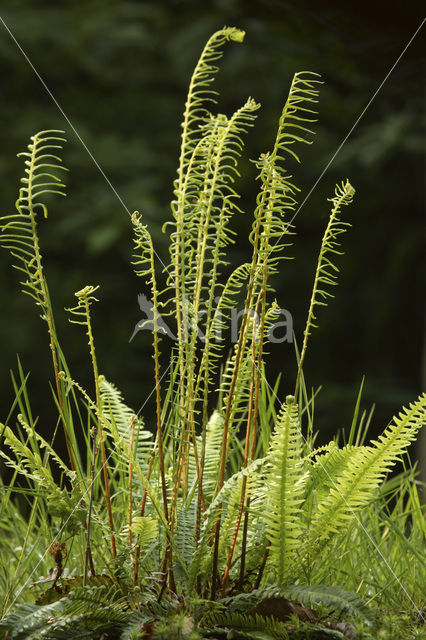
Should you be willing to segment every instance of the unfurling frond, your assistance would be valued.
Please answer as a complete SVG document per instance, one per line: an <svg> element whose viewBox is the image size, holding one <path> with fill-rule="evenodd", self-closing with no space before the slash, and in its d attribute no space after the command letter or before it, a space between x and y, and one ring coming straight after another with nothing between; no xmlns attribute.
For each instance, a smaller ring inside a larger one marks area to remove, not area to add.
<svg viewBox="0 0 426 640"><path fill-rule="evenodd" d="M98 300L93 294L99 287L99 285L95 287L90 285L88 285L74 294L78 298L78 303L76 307L70 308L67 310L78 319L70 318L70 322L74 324L80 324L87 327L90 323L90 307L93 302L97 302Z"/></svg>
<svg viewBox="0 0 426 640"><path fill-rule="evenodd" d="M261 186L257 197L250 241L253 246L253 299L256 298L259 287L265 286L267 275L276 269L278 260L284 259L283 250L289 246L287 237L292 234L292 223L286 217L295 210L297 193L299 189L292 181L292 176L284 169L283 164L288 155L293 156L299 162L299 156L290 148L295 143L311 143L310 137L315 133L309 128L316 120L316 111L312 108L318 101L318 84L321 84L318 75L310 72L295 73L286 102L282 111L272 152L262 154L255 164L258 170Z"/></svg>
<svg viewBox="0 0 426 640"><path fill-rule="evenodd" d="M42 309L42 318L46 319L49 302L47 287L43 274L37 227L37 214L40 209L47 218L47 207L42 200L45 195L54 194L65 196L65 185L55 173L68 170L61 165L62 161L58 154L65 139L58 136L64 131L52 130L42 131L31 137L31 142L28 146L28 150L17 155L25 159L25 177L21 178L23 185L19 191L19 197L16 203L17 214L10 215L0 218L0 244L9 250L17 262L14 267L24 274L24 279L21 283L24 292L31 296Z"/></svg>
<svg viewBox="0 0 426 640"><path fill-rule="evenodd" d="M328 298L334 297L325 287L337 285L338 268L334 263L333 255L343 255L339 248L338 238L351 224L341 221L340 217L341 207L348 205L352 202L355 190L348 180L335 187L335 196L329 199L333 204L327 227L322 240L313 287L304 336L296 382L295 395L297 399L300 382L300 378L307 349L308 339L312 329L317 327L315 311L315 306L326 306Z"/></svg>
<svg viewBox="0 0 426 640"><path fill-rule="evenodd" d="M176 186L179 201L185 172L196 143L197 130L200 123L204 122L208 112L204 105L207 101L214 104L217 93L210 86L218 70L217 63L222 56L222 48L227 41L242 42L245 34L241 30L231 27L225 27L212 35L208 41L202 53L194 71L190 82L182 126L182 140L180 162L178 173L178 178Z"/></svg>
<svg viewBox="0 0 426 640"><path fill-rule="evenodd" d="M276 142L273 153L277 157L281 157L282 152L290 154L300 163L298 155L289 147L297 142L311 144L312 142L311 137L315 133L309 126L317 121L317 112L315 108L319 96L318 85L322 83L318 74L311 72L304 71L295 73L293 78L288 97L280 118Z"/></svg>
<svg viewBox="0 0 426 640"><path fill-rule="evenodd" d="M314 322L316 318L314 311L315 306L325 306L327 298L332 297L332 294L323 287L328 286L335 286L337 282L338 267L332 262L333 255L343 255L339 248L338 236L345 232L350 224L340 220L341 207L349 205L352 202L355 191L348 180L340 185L336 185L335 194L330 200L333 204L328 224L324 234L319 255L307 323L305 330L305 335L308 336L312 328L316 328Z"/></svg>

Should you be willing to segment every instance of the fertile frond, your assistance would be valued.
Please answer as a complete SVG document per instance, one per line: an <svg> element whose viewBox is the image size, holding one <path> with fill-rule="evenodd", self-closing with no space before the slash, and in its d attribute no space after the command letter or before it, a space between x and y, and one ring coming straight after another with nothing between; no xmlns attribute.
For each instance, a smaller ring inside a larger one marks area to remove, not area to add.
<svg viewBox="0 0 426 640"><path fill-rule="evenodd" d="M311 72L304 71L295 73L292 82L287 100L281 115L278 128L278 132L273 153L277 157L281 157L282 152L292 155L300 163L298 155L290 148L294 143L301 143L312 144L311 136L315 133L309 128L311 124L316 122L317 111L314 107L318 101L318 86L321 82L318 74Z"/></svg>
<svg viewBox="0 0 426 640"><path fill-rule="evenodd" d="M90 317L89 310L92 302L97 302L98 300L93 294L100 286L95 287L88 285L74 294L78 298L78 303L76 307L70 308L68 310L75 319L71 316L70 322L74 324L79 324L89 328L90 322Z"/></svg>
<svg viewBox="0 0 426 640"><path fill-rule="evenodd" d="M37 228L37 214L40 209L47 218L47 207L42 201L45 194L54 194L65 195L65 186L61 179L56 175L56 171L66 171L61 159L57 154L62 148L61 143L66 139L57 136L64 131L50 130L42 131L31 137L31 142L28 146L28 151L20 153L17 157L25 157L26 177L20 178L23 185L19 191L19 197L16 203L17 214L10 215L0 218L0 244L9 250L17 262L14 267L25 275L22 283L23 291L32 297L41 308L44 320L47 313L48 297L47 287L43 275Z"/></svg>
<svg viewBox="0 0 426 640"><path fill-rule="evenodd" d="M355 191L348 181L340 185L336 185L335 196L330 199L333 204L333 206L327 227L322 242L318 260L307 323L305 330L305 336L308 336L312 328L317 326L313 323L316 319L314 312L314 308L318 305L325 306L327 298L332 297L331 293L322 287L327 286L335 286L337 283L337 277L338 269L332 260L332 254L341 256L342 252L338 250L339 245L338 236L345 232L349 224L339 219L341 207L349 205L352 202Z"/></svg>
<svg viewBox="0 0 426 640"><path fill-rule="evenodd" d="M296 203L296 194L299 190L291 181L291 176L281 166L287 153L299 160L297 155L290 147L295 143L310 143L310 137L314 132L306 126L315 122L316 111L312 107L318 100L318 75L310 72L295 73L286 102L282 111L272 152L261 155L256 164L262 186L257 197L257 204L254 215L253 229L250 238L254 248L254 267L256 267L256 275L268 266L273 269L276 265L277 256L288 244L281 242L282 238L291 232L291 223L285 220L285 214L294 210Z"/></svg>
<svg viewBox="0 0 426 640"><path fill-rule="evenodd" d="M185 172L196 143L199 124L204 122L209 113L203 104L207 102L214 103L217 92L213 91L210 87L215 75L219 69L216 64L222 56L222 48L227 41L242 42L245 35L243 31L230 27L225 27L212 35L208 41L195 68L190 82L182 126L182 138L180 162L176 186L178 201L182 196L182 190Z"/></svg>
<svg viewBox="0 0 426 640"><path fill-rule="evenodd" d="M303 345L300 358L295 393L297 397L302 369L307 348L308 339L312 329L316 327L315 306L326 306L328 298L333 296L325 287L328 286L335 286L337 282L338 267L334 264L333 255L340 255L338 237L345 232L349 224L340 220L341 207L349 205L352 201L355 191L347 179L340 185L336 185L334 197L330 199L333 204L327 227L322 240L317 266L305 330Z"/></svg>
<svg viewBox="0 0 426 640"><path fill-rule="evenodd" d="M222 114L212 116L200 130L201 138L194 151L192 159L187 168L183 189L184 193L182 208L175 213L170 248L171 262L168 282L170 287L175 288L177 298L174 304L182 305L185 297L194 308L195 315L199 313L204 305L206 313L206 326L208 326L212 311L212 306L215 295L220 266L225 264L223 250L232 240L232 233L229 229L229 222L234 212L239 210L234 201L238 196L232 186L237 172L236 165L243 146L242 136L253 123L258 105L251 98L229 118Z"/></svg>
<svg viewBox="0 0 426 640"><path fill-rule="evenodd" d="M222 354L224 343L224 334L229 325L230 319L230 312L235 308L237 297L244 286L248 283L250 271L250 264L244 263L234 270L229 277L222 291L220 296L216 301L215 311L207 327L205 339L205 346L200 363L197 384L197 389L207 389L217 369L217 362ZM234 332L236 327L232 327Z"/></svg>

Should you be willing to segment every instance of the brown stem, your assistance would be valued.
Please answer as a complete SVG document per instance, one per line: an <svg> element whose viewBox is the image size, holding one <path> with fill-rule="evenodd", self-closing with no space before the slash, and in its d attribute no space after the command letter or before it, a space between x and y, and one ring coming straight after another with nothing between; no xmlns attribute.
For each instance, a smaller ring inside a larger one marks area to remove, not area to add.
<svg viewBox="0 0 426 640"><path fill-rule="evenodd" d="M256 303L252 334L252 354L251 385L248 412L244 453L243 468L246 468L248 463L250 447L250 437L253 429L253 441L251 445L251 457L253 457L253 443L256 439L256 419L257 403L254 397L258 389L258 376L256 376L256 331L257 327L256 320L260 302L262 297L264 303L264 288L259 293L258 299ZM247 478L245 475L243 478L239 508L232 541L222 582L222 597L224 597L232 561L242 517L246 492L247 482ZM260 336L259 359L257 368L259 373L259 361L261 363L263 339L263 326L264 306L263 304L261 331ZM245 553L245 539L244 541L243 556ZM242 557L242 564L246 560ZM246 514L245 523L247 519L247 512ZM253 412L253 402L255 406Z"/></svg>
<svg viewBox="0 0 426 640"><path fill-rule="evenodd" d="M133 579L134 585L137 585L139 564L140 551L139 536L138 537L138 541L135 547L134 571L133 575ZM153 462L155 458L155 445L151 452L149 461L148 466L146 481L149 482L152 471ZM147 497L147 491L145 487L143 494L141 505L140 516L143 517L145 509Z"/></svg>
<svg viewBox="0 0 426 640"><path fill-rule="evenodd" d="M93 443L92 446L92 459L91 466L90 489L89 505L88 512L86 530L86 544L83 577L83 586L86 586L87 582L87 578L89 557L91 556L90 542L91 524L91 518L93 503L93 499L95 475L96 446L96 428L94 427L91 434Z"/></svg>
<svg viewBox="0 0 426 640"><path fill-rule="evenodd" d="M132 523L132 495L133 473L133 448L136 417L135 415L132 415L130 419L131 423L130 447L129 466L129 497L128 520L128 536L129 546L131 549L132 541L132 529L131 531Z"/></svg>
<svg viewBox="0 0 426 640"><path fill-rule="evenodd" d="M260 569L254 586L254 589L259 589L261 581L266 564L269 554L269 549L270 543L269 540L265 550Z"/></svg>

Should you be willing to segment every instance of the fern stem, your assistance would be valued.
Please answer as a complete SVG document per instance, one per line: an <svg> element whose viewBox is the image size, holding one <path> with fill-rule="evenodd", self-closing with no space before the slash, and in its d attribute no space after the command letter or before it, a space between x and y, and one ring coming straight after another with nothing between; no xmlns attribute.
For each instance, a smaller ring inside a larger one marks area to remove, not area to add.
<svg viewBox="0 0 426 640"><path fill-rule="evenodd" d="M39 285L43 300L43 308L48 328L55 380L58 397L58 399L68 456L70 461L71 468L74 472L76 468L72 451L65 418L62 389L59 377L59 371L56 344L56 336L52 308L45 279L39 246L38 238L36 217L34 209L33 198L34 200L33 190L37 158L37 146L39 142L39 133L33 137L33 143L31 153L31 158L28 171L27 194L26 198L27 202L27 206L31 222L34 253L37 267L36 270L39 280Z"/></svg>
<svg viewBox="0 0 426 640"><path fill-rule="evenodd" d="M259 376L262 356L265 305L266 285L266 278L264 274L264 279L261 291L259 293L254 312L254 316L252 340L252 362L249 403L244 451L243 468L246 468L249 460L253 458L256 439L256 428L258 405L258 398L260 378ZM243 476L240 502L234 532L222 583L222 597L224 597L229 574L237 540L246 498L247 476ZM260 331L260 342L258 355L256 352L257 320L259 306L262 301L262 307ZM244 574L246 543L246 536L243 535L241 560L240 583ZM246 510L243 534L247 534L248 514ZM258 356L256 365L256 355Z"/></svg>
<svg viewBox="0 0 426 640"><path fill-rule="evenodd" d="M267 543L262 561L256 581L254 587L254 589L259 589L268 558L270 551L270 542L268 539Z"/></svg>
<svg viewBox="0 0 426 640"><path fill-rule="evenodd" d="M110 533L112 556L114 560L116 557L116 547L114 531L114 526L111 503L106 457L103 432L102 423L102 412L99 385L99 377L93 335L91 325L89 300L88 297L84 297L84 303L86 311L87 325L87 332L94 376L96 398L96 402L98 413L98 421L95 436L99 431L100 446L101 452L103 473L107 507L110 529Z"/></svg>
<svg viewBox="0 0 426 640"><path fill-rule="evenodd" d="M138 534L138 539L137 543L135 547L135 553L134 566L133 579L134 585L137 585L138 577L139 564L140 550L140 545L139 541L140 537ZM151 476L152 471L153 463L155 459L155 445L151 452L148 465L147 475L146 477L148 483ZM143 517L144 515L147 497L147 490L145 486L144 490L141 503L140 516Z"/></svg>
<svg viewBox="0 0 426 640"><path fill-rule="evenodd" d="M91 533L91 526L94 492L95 472L96 450L96 431L94 426L91 431L92 447L92 455L90 479L90 484L89 503L86 528L86 543L84 564L83 577L83 586L87 585L88 564L91 557L90 539Z"/></svg>
<svg viewBox="0 0 426 640"><path fill-rule="evenodd" d="M132 543L132 519L133 507L132 502L133 468L133 451L134 437L136 418L134 415L131 418L130 448L129 467L128 475L129 477L129 494L128 517L128 538L129 546L131 549Z"/></svg>

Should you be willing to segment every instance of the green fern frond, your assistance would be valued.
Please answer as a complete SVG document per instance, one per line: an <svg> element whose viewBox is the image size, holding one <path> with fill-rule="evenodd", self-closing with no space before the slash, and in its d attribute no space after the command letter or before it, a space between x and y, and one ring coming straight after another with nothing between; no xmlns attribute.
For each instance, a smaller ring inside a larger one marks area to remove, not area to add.
<svg viewBox="0 0 426 640"><path fill-rule="evenodd" d="M274 146L272 152L264 154L255 162L261 182L261 188L257 198L257 203L250 240L254 248L254 264L256 276L268 265L272 270L276 267L278 256L287 245L279 241L285 236L291 233L291 224L285 221L285 213L293 211L296 204L296 195L299 190L291 181L291 176L280 166L288 153L300 162L298 155L290 148L295 143L311 143L310 136L315 133L307 127L315 122L316 111L312 108L318 101L318 75L310 72L300 72L295 74L280 118Z"/></svg>
<svg viewBox="0 0 426 640"><path fill-rule="evenodd" d="M317 121L317 113L315 106L318 102L318 85L323 83L319 80L319 74L307 71L296 72L293 78L288 97L280 118L277 138L273 154L280 158L283 152L291 155L300 163L298 155L290 148L294 143L300 143L311 144L314 131L307 127Z"/></svg>
<svg viewBox="0 0 426 640"><path fill-rule="evenodd" d="M275 619L259 615L253 615L234 613L213 613L204 620L204 625L219 631L227 632L238 631L239 635L244 634L243 637L250 638L254 640L265 640L269 639L284 640L288 640L289 636L285 623L275 620Z"/></svg>
<svg viewBox="0 0 426 640"><path fill-rule="evenodd" d="M291 559L299 547L301 539L305 532L301 523L300 512L306 479L302 454L302 438L298 421L297 406L294 402L293 396L288 396L279 415L267 457L270 465L270 469L266 480L268 505L263 517L267 524L267 537L270 543L271 566L276 573L279 586L285 584Z"/></svg>
<svg viewBox="0 0 426 640"><path fill-rule="evenodd" d="M314 544L322 546L328 542L334 534L348 524L353 518L358 510L370 501L375 491L388 472L415 438L417 433L426 421L426 394L422 394L416 402L411 404L398 415L380 437L368 446L360 447L351 450L352 455L344 457L345 465L339 469L339 474L334 478L330 478L330 490L319 503L311 522L309 534L306 538L299 551L300 558L304 558L308 554L314 552Z"/></svg>
<svg viewBox="0 0 426 640"><path fill-rule="evenodd" d="M188 573L196 548L196 512L194 503L177 508L176 520L174 532L175 540L175 545L179 552L179 557L175 564L175 579L180 581L184 590L186 590ZM183 561L184 567L180 566ZM181 569L185 569L184 573Z"/></svg>
<svg viewBox="0 0 426 640"><path fill-rule="evenodd" d="M209 502L212 498L216 487L219 464L219 460L223 426L223 415L216 410L212 415L207 424L206 433L206 439L205 454L203 474L203 491L205 499Z"/></svg>
<svg viewBox="0 0 426 640"><path fill-rule="evenodd" d="M138 536L138 545L139 543L141 554L159 537L159 529L158 520L152 517L145 516L141 517L136 512L132 517L131 531L134 536ZM129 529L127 524L122 527L120 534L124 542L128 539Z"/></svg>
<svg viewBox="0 0 426 640"><path fill-rule="evenodd" d="M332 607L338 611L361 617L368 620L371 616L370 610L359 595L345 590L338 586L321 585L287 585L283 587L271 586L221 599L217 603L223 605L230 613L243 613L265 600L273 598L284 598L299 602L306 607L314 607L319 606Z"/></svg>
<svg viewBox="0 0 426 640"><path fill-rule="evenodd" d="M26 640L44 638L48 640L64 640L78 637L90 640L100 637L101 633L117 634L129 620L129 612L125 610L127 604L125 599L115 586L105 587L98 587L76 588L64 597L51 604L41 606L32 604L24 604L17 608L15 612L0 623L0 630L5 630L9 632L11 637L17 640Z"/></svg>
<svg viewBox="0 0 426 640"><path fill-rule="evenodd" d="M0 244L9 250L17 262L13 267L24 274L24 279L21 283L24 292L31 296L41 308L44 320L48 310L48 294L47 287L43 274L37 229L37 214L39 210L47 217L47 207L40 198L46 194L56 194L65 196L65 185L56 174L57 171L67 171L56 151L62 149L61 141L65 143L65 139L57 135L65 132L56 130L42 131L31 137L31 142L28 146L28 151L21 153L17 156L25 158L25 170L26 176L20 180L24 184L19 191L19 197L16 203L17 214L6 216L0 218Z"/></svg>
<svg viewBox="0 0 426 640"><path fill-rule="evenodd" d="M128 452L130 448L131 434L131 424L133 419L135 419L135 426L133 448L134 453L142 469L146 472L147 461L154 445L152 433L144 429L144 422L141 417L137 417L134 411L125 404L121 393L114 384L108 381L102 374L99 378L99 383L101 402L101 408L103 416L107 418L109 424L104 427L111 437L117 457L121 457L124 464L128 465ZM123 450L122 442L126 442L126 446Z"/></svg>
<svg viewBox="0 0 426 640"><path fill-rule="evenodd" d="M330 585L288 585L280 592L287 598L296 600L307 607L314 607L318 605L325 607L333 607L333 609L369 620L371 617L371 612L362 599L358 594L347 591L338 586Z"/></svg>
<svg viewBox="0 0 426 640"><path fill-rule="evenodd" d="M244 285L248 283L250 270L250 265L247 263L240 265L232 272L227 281L216 304L215 311L207 326L205 341L205 347L203 351L199 368L196 389L196 395L198 394L198 390L206 396L210 385L213 382L214 376L217 371L217 363L222 354L225 341L225 333L229 325L230 319L230 313L235 307L237 298Z"/></svg>
<svg viewBox="0 0 426 640"><path fill-rule="evenodd" d="M348 180L340 185L336 185L334 197L330 199L333 204L327 227L322 240L315 276L304 336L296 382L295 395L297 399L300 382L300 378L306 353L309 336L313 328L317 327L316 323L315 306L326 306L328 298L334 296L324 287L336 285L338 269L334 262L333 256L343 254L338 249L339 245L338 238L351 224L340 220L341 207L349 205L352 201L355 191Z"/></svg>
<svg viewBox="0 0 426 640"><path fill-rule="evenodd" d="M190 592L194 587L197 577L201 571L205 570L206 565L211 566L211 551L210 547L211 535L211 528L218 508L221 504L226 513L227 506L232 500L239 498L241 492L240 488L242 479L245 475L248 478L256 476L256 475L265 463L265 459L260 458L252 462L246 467L233 474L224 484L204 513L199 543L195 553L194 553L189 571L189 588Z"/></svg>
<svg viewBox="0 0 426 640"><path fill-rule="evenodd" d="M222 56L222 48L227 41L242 42L245 32L232 27L225 27L212 35L205 46L194 71L190 82L182 126L182 139L180 161L176 186L178 201L182 199L182 190L185 173L198 137L198 128L200 123L202 124L209 115L207 110L204 106L206 102L215 103L216 92L209 87L219 69L216 64Z"/></svg>
<svg viewBox="0 0 426 640"><path fill-rule="evenodd" d="M88 315L87 311L93 302L98 302L99 300L92 294L100 287L88 285L74 294L78 300L76 307L70 308L68 310L71 314L70 322L88 327L89 323ZM76 319L73 318L74 315Z"/></svg>
<svg viewBox="0 0 426 640"><path fill-rule="evenodd" d="M185 245L187 230L192 228L188 223L187 209L188 201L187 191L192 189L187 176L194 167L194 174L200 171L196 164L193 168L193 162L196 157L195 152L202 136L200 125L206 125L210 119L210 114L205 106L206 102L215 102L216 93L210 87L218 68L215 63L221 58L223 45L230 40L241 42L244 36L244 32L234 28L225 27L212 35L205 47L197 64L191 79L187 98L182 126L182 137L178 176L174 186L174 192L176 199L172 204L172 211L175 222L175 231L170 248L171 257L173 268L170 284L175 290L175 303L177 307L178 337L182 339L181 312L181 306L186 296L185 262L186 256L191 253Z"/></svg>

